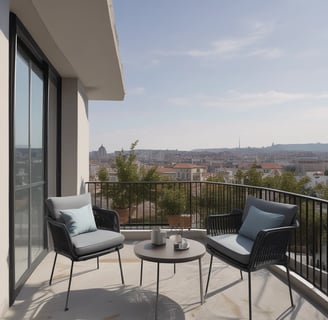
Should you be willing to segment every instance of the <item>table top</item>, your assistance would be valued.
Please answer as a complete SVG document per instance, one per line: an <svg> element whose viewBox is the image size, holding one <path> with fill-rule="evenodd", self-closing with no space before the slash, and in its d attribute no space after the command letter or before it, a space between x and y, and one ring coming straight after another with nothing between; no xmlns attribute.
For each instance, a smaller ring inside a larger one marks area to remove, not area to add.
<svg viewBox="0 0 328 320"><path fill-rule="evenodd" d="M142 241L135 245L134 250L137 257L144 260L153 262L164 263L179 263L191 261L201 258L205 254L206 250L204 245L197 241L189 239L187 239L190 245L189 249L185 250L174 250L174 241L171 239L166 239L166 244L161 246L153 245L150 240Z"/></svg>

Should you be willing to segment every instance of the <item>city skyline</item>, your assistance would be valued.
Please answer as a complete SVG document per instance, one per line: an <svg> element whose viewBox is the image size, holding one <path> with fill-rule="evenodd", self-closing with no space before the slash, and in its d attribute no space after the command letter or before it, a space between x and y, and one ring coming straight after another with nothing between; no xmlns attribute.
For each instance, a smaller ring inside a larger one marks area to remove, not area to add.
<svg viewBox="0 0 328 320"><path fill-rule="evenodd" d="M220 148L203 148L187 150L173 149L164 149L158 148L154 149L142 148L135 148L134 150L138 152L148 151L161 152L170 152L193 153L212 153L216 154L221 153L227 151L234 152L238 152L267 153L274 153L285 152L298 154L307 153L310 157L310 154L319 154L322 156L326 156L328 153L328 143L311 143L303 144L272 144L271 146L255 147L234 147L228 148L224 147ZM108 152L105 146L102 144L93 150L90 150L90 154L99 153L99 152L105 155L114 154L123 150L121 149ZM129 149L124 149L124 151L129 151Z"/></svg>
<svg viewBox="0 0 328 320"><path fill-rule="evenodd" d="M115 21L119 40L120 52L126 91L125 101L91 101L89 105L90 133L90 150L97 150L102 143L109 152L129 148L132 142L139 140L138 149L170 149L187 150L212 148L265 147L273 144L327 143L325 128L328 118L328 65L326 61L328 50L328 22L326 18L328 3L323 0L313 2L294 0L286 1L282 0L265 2L252 0L248 1L208 0L206 6L195 0L183 1L148 1L114 0Z"/></svg>

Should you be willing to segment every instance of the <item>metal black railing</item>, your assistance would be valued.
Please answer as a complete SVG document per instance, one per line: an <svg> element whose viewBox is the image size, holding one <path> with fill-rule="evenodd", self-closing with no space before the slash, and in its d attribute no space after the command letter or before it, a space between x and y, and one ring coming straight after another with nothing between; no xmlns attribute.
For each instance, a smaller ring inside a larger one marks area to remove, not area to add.
<svg viewBox="0 0 328 320"><path fill-rule="evenodd" d="M327 269L328 261L327 252L328 238L327 234L328 224L327 219L328 201L316 198L283 191L259 187L212 182L144 182L130 183L108 182L87 182L88 190L91 194L93 205L110 209L114 203L119 204L120 202L129 208L127 219L122 224L122 228L131 229L148 229L153 226L157 225L170 228L167 208L164 208L162 199L166 190L179 190L184 202L181 213L190 217L191 223L187 228L196 228L205 229L205 223L207 215L225 213L229 212L235 208L243 208L249 194L265 200L294 204L298 205L298 219L300 226L295 233L290 245L289 251L290 265L292 270L311 283L317 288L327 295L328 280L327 275Z"/></svg>

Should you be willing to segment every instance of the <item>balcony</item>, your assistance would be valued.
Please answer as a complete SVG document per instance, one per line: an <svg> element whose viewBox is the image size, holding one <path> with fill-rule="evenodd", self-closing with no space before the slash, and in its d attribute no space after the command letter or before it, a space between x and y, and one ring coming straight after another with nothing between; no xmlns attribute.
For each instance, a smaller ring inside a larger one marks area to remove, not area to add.
<svg viewBox="0 0 328 320"><path fill-rule="evenodd" d="M301 277L308 281L326 295L328 284L327 274L328 258L327 252L328 234L328 221L327 217L328 209L328 201L317 198L272 189L241 185L209 182L148 182L130 183L88 182L88 189L92 196L93 205L111 209L114 196L123 195L128 200L125 207L129 207L128 217L122 224L122 228L133 230L139 229L146 230L154 226L160 226L164 228L169 228L167 211L161 204L161 197L166 189L178 191L183 196L185 203L183 213L191 219L191 225L187 228L204 230L206 217L211 214L229 213L233 208L243 208L248 195L253 195L262 199L287 203L295 204L299 207L298 218L300 225L291 242L289 250L290 267Z"/></svg>
<svg viewBox="0 0 328 320"><path fill-rule="evenodd" d="M292 284L295 308L290 309L288 289L287 285L279 279L284 271L276 266L271 271L263 270L253 273L253 319L327 319L328 314L327 281L327 201L275 190L247 186L204 182L172 183L147 183L127 184L130 199L139 199L129 214L128 220L121 228L126 237L125 247L121 253L126 285L121 285L116 255L108 255L100 258L100 269L96 270L95 260L77 263L75 267L70 299L70 310L65 312L64 307L70 263L65 257L58 257L58 265L52 287L48 285L54 254L50 252L25 285L15 303L3 319L154 319L154 307L156 287L156 264L149 262L144 262L143 287L139 287L140 260L134 255L133 246L138 240L150 237L149 229L156 224L164 228L171 229L160 205L160 194L164 187L178 188L185 192L187 204L186 212L192 217L192 224L190 230L184 230L184 236L203 241L205 219L208 214L227 212L236 207L242 208L248 193L267 200L294 203L298 205L300 226L289 248L289 256L292 273ZM248 319L247 279L241 280L238 271L215 258L208 294L204 305L200 304L198 280L198 261L177 264L177 271L174 275L172 264L161 264L159 291L159 319ZM108 196L109 188L117 188L116 183L101 183L89 182L88 187L95 205L110 207L112 201ZM202 260L203 283L206 282L210 256L206 254Z"/></svg>
<svg viewBox="0 0 328 320"><path fill-rule="evenodd" d="M65 313L64 309L70 264L69 260L59 256L57 261L58 266L52 286L48 285L54 254L50 252L25 285L15 303L3 319L9 320L34 319L58 319L62 320L83 319L101 320L108 319L120 319L129 320L154 319L154 309L156 286L156 264L148 262L144 262L143 286L139 287L140 262L133 252L134 241L127 241L121 254L123 264L126 286L121 286L119 268L116 254L105 256L100 259L100 269L96 270L96 261L92 260L75 264L69 308ZM160 273L158 319L164 320L171 319L183 320L248 319L247 284L246 273L241 281L239 271L215 259L208 295L203 305L200 304L198 277L198 261L177 264L176 274L173 273L173 265L162 264ZM253 319L327 319L325 315L312 300L308 300L307 296L301 291L295 291L293 284L293 295L296 307L291 311L287 284L286 285L266 269L254 273L252 277L253 288ZM205 284L209 263L209 257L207 253L203 259L203 280Z"/></svg>
<svg viewBox="0 0 328 320"><path fill-rule="evenodd" d="M291 270L308 282L326 296L328 295L327 289L328 285L327 271L328 261L327 249L328 237L328 221L327 217L328 209L328 201L303 195L265 188L241 185L210 182L162 182L158 183L152 182L126 183L88 182L88 187L93 199L94 204L101 207L111 208L111 197L122 191L129 201L129 216L126 222L122 227L128 229L148 229L155 225L159 225L163 228L168 228L168 218L161 202L161 197L166 189L177 190L182 193L186 203L184 213L190 216L191 222L190 229L196 229L205 230L206 215L231 212L233 208L243 208L248 195L252 195L265 200L295 204L299 207L298 218L300 225L291 242L288 253Z"/></svg>

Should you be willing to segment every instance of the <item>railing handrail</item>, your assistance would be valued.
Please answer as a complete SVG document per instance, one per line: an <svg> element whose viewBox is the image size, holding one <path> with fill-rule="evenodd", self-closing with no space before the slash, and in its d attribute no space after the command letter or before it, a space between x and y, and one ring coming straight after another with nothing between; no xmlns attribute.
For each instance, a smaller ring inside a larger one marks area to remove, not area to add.
<svg viewBox="0 0 328 320"><path fill-rule="evenodd" d="M299 198L309 199L322 202L328 204L328 200L316 197L297 193L283 190L279 189L275 189L261 186L257 186L242 184L230 183L224 182L202 181L183 181L178 181L126 181L122 182L116 181L89 181L85 184L145 184L143 185L150 184L188 184L193 183L208 184L217 185L234 186L254 189L259 190L264 190L272 192L282 192L287 195L301 197Z"/></svg>

